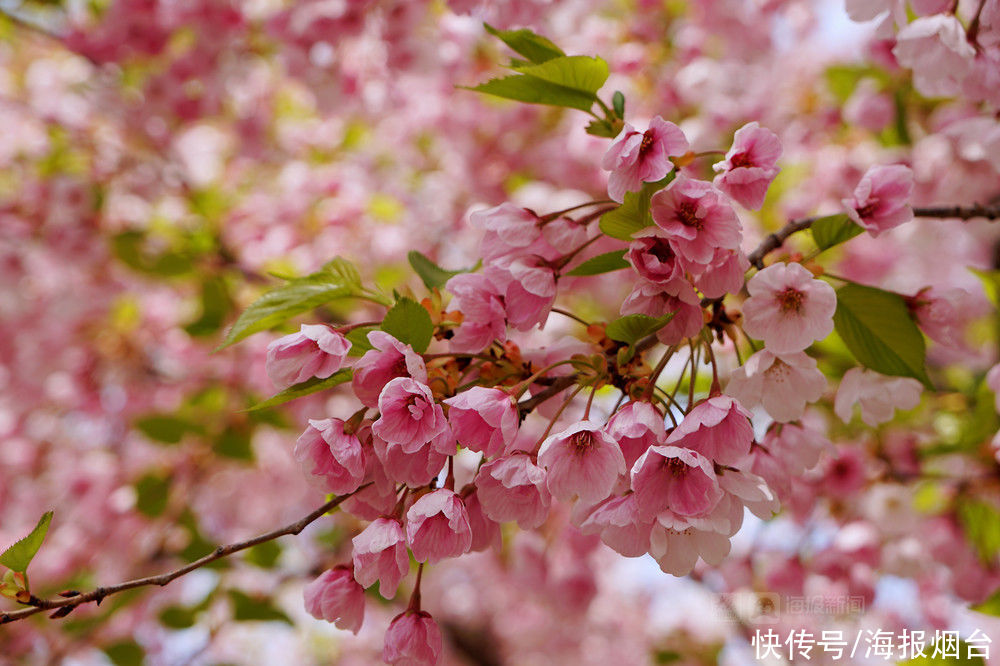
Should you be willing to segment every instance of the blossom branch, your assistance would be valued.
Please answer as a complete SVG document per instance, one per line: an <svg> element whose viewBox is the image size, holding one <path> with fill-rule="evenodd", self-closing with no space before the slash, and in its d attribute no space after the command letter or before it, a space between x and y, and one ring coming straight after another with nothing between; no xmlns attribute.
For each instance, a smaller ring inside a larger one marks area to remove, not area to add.
<svg viewBox="0 0 1000 666"><path fill-rule="evenodd" d="M131 589L148 586L163 586L188 573L232 554L286 535L298 534L306 527L356 493L369 485L369 482L353 492L332 499L299 520L267 533L242 541L219 547L210 553L180 568L159 575L140 578L105 587L99 587L91 591L55 599L41 599L32 595L26 604L32 607L10 612L0 612L0 625L20 620L46 610L59 609L53 617L62 617L78 606L92 602L99 604L108 596Z"/></svg>
<svg viewBox="0 0 1000 666"><path fill-rule="evenodd" d="M978 204L969 207L953 206L919 207L913 209L914 217L968 220L978 218L984 218L988 220L995 220L1000 219L1000 206L986 206ZM809 228L822 217L817 216L789 222L779 230L767 236L748 257L749 262L759 269L763 269L763 260L766 255L782 246L785 240L795 233Z"/></svg>

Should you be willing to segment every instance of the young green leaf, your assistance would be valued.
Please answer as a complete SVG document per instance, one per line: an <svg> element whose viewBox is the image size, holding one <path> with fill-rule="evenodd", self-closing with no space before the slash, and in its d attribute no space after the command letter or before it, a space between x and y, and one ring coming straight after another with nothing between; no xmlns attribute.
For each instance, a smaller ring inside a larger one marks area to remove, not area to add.
<svg viewBox="0 0 1000 666"><path fill-rule="evenodd" d="M350 368L343 368L327 378L322 379L314 377L285 389L272 397L252 407L248 411L254 411L272 407L333 387L351 380L353 372Z"/></svg>
<svg viewBox="0 0 1000 666"><path fill-rule="evenodd" d="M925 369L925 345L924 338L914 322L902 297L898 294L862 285L848 284L837 291L837 307L834 318L836 330L850 351L861 364L884 375L914 377L930 387L930 382Z"/></svg>
<svg viewBox="0 0 1000 666"><path fill-rule="evenodd" d="M196 423L168 414L157 414L153 413L136 419L133 424L138 430L151 440L168 444L178 444L187 432L200 432L201 428Z"/></svg>
<svg viewBox="0 0 1000 666"><path fill-rule="evenodd" d="M295 316L337 299L361 295L363 291L357 271L354 266L345 260L338 258L326 264L320 271L304 277L291 280L286 284L267 292L245 310L229 331L224 341L215 351L225 348L253 334L276 326Z"/></svg>
<svg viewBox="0 0 1000 666"><path fill-rule="evenodd" d="M814 241L820 250L825 250L851 239L863 233L864 229L855 223L845 214L838 214L820 218L813 223L810 228Z"/></svg>
<svg viewBox="0 0 1000 666"><path fill-rule="evenodd" d="M625 250L620 250L597 255L583 262L565 274L568 276L590 276L624 269L630 266L629 262L624 259Z"/></svg>
<svg viewBox="0 0 1000 666"><path fill-rule="evenodd" d="M408 261L414 270L428 289L439 288L443 287L450 278L463 273L469 272L476 269L467 269L451 270L443 269L423 254L415 250L408 252Z"/></svg>
<svg viewBox="0 0 1000 666"><path fill-rule="evenodd" d="M529 30L523 29L510 31L498 30L490 25L484 23L484 27L488 32L501 40L513 50L535 64L565 55L561 49L548 39Z"/></svg>
<svg viewBox="0 0 1000 666"><path fill-rule="evenodd" d="M31 561L39 549L46 535L54 513L49 511L43 515L30 533L7 548L0 556L0 564L18 573L25 573Z"/></svg>
<svg viewBox="0 0 1000 666"><path fill-rule="evenodd" d="M649 214L650 208L650 200L655 193L668 185L675 177L677 171L671 171L667 176L659 181L644 183L639 192L626 192L624 202L618 207L602 215L599 224L601 230L605 235L622 240L630 241L633 234L651 225L652 221Z"/></svg>
<svg viewBox="0 0 1000 666"><path fill-rule="evenodd" d="M983 285L984 292L990 302L996 307L1000 307L1000 271L994 270L985 270L970 268L968 269L979 278Z"/></svg>
<svg viewBox="0 0 1000 666"><path fill-rule="evenodd" d="M632 345L645 337L654 333L667 324L673 317L675 313L669 313L656 318L641 314L632 314L621 317L609 323L606 328L606 334L609 338Z"/></svg>
<svg viewBox="0 0 1000 666"><path fill-rule="evenodd" d="M582 56L561 56L542 63L516 67L517 72L563 87L590 95L591 99L596 98L596 93L605 83L609 74L609 69L607 63L599 57Z"/></svg>
<svg viewBox="0 0 1000 666"><path fill-rule="evenodd" d="M425 308L414 300L405 297L399 299L395 305L386 313L381 329L403 342L409 344L418 353L423 353L427 348L433 334L434 326L429 314Z"/></svg>
<svg viewBox="0 0 1000 666"><path fill-rule="evenodd" d="M551 83L533 76L514 75L495 79L468 89L475 91L521 102L572 108L587 112L594 104L596 97L592 94Z"/></svg>
<svg viewBox="0 0 1000 666"><path fill-rule="evenodd" d="M605 119L596 119L589 122L585 129L588 134L604 138L614 138L616 135L615 129Z"/></svg>
<svg viewBox="0 0 1000 666"><path fill-rule="evenodd" d="M618 118L624 119L625 109L625 99L624 94L620 91L615 91L612 97L612 106Z"/></svg>

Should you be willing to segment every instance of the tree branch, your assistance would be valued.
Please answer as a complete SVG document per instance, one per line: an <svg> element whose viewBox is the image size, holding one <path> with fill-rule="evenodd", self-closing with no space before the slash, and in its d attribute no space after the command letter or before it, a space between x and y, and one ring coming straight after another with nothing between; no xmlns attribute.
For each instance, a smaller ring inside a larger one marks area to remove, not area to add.
<svg viewBox="0 0 1000 666"><path fill-rule="evenodd" d="M914 217L968 220L978 218L984 218L988 220L995 220L1000 219L1000 206L985 206L977 204L969 207L953 206L919 207L913 209ZM821 217L811 217L798 220L793 220L789 222L779 230L769 235L748 255L748 259L752 265L759 269L763 269L763 260L766 255L782 246L785 240L793 234L811 227Z"/></svg>
<svg viewBox="0 0 1000 666"><path fill-rule="evenodd" d="M259 544L287 535L299 534L304 528L343 502L355 493L367 487L369 483L362 486L356 491L332 499L299 520L270 532L239 542L219 547L209 554L182 567L163 574L136 579L110 586L97 588L89 592L56 599L40 599L33 596L26 604L32 607L10 612L0 612L0 625L23 619L46 610L57 609L67 609L57 612L60 618L76 607L90 602L101 603L105 597L127 590L147 586L164 586L177 578L217 560Z"/></svg>

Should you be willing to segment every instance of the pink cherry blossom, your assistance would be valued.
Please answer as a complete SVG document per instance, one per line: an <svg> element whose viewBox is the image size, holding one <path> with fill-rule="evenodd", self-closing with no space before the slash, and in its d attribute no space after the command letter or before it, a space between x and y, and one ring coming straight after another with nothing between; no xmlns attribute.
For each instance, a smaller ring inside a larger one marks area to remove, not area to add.
<svg viewBox="0 0 1000 666"><path fill-rule="evenodd" d="M666 444L694 450L709 459L719 463L733 465L738 463L749 452L753 439L753 429L749 419L751 414L731 397L722 395L710 398L699 403L686 415L677 428L672 431L666 440Z"/></svg>
<svg viewBox="0 0 1000 666"><path fill-rule="evenodd" d="M811 273L798 263L778 263L759 271L746 285L751 296L743 304L743 329L752 337L763 340L766 347L773 353L780 354L802 351L814 341L824 338L833 331L833 315L836 309L836 294L830 285L813 277Z"/></svg>
<svg viewBox="0 0 1000 666"><path fill-rule="evenodd" d="M475 386L443 402L449 406L448 419L454 435L461 445L473 451L482 452L487 458L497 456L509 447L517 436L519 419L517 409L511 395L499 389Z"/></svg>
<svg viewBox="0 0 1000 666"><path fill-rule="evenodd" d="M449 427L440 404L436 403L430 389L424 384L408 377L397 377L386 384L379 397L380 418L372 425L372 432L387 442L400 445L406 453L413 453L423 447L426 443L439 438Z"/></svg>
<svg viewBox="0 0 1000 666"><path fill-rule="evenodd" d="M926 97L942 97L956 95L959 91L961 82L971 67L976 51L967 39L965 28L953 14L936 14L918 18L899 31L893 53L901 66L913 69L915 89Z"/></svg>
<svg viewBox="0 0 1000 666"><path fill-rule="evenodd" d="M344 429L345 422L340 419L326 419L324 420L310 420L307 428L298 439L294 451L294 456L301 466L310 481L320 486L324 491L340 495L354 492L362 483L365 476L366 462L361 443L356 434L347 434Z"/></svg>
<svg viewBox="0 0 1000 666"><path fill-rule="evenodd" d="M461 311L463 315L462 322L449 342L451 351L458 353L477 353L496 340L502 342L506 340L506 315L501 295L491 281L482 274L474 273L463 273L448 280L444 288L453 294L452 308Z"/></svg>
<svg viewBox="0 0 1000 666"><path fill-rule="evenodd" d="M635 240L630 245L626 257L641 277L651 282L664 285L664 291L677 292L668 286L675 281L685 281L684 268L668 242L669 238L665 231L656 228L652 228L638 233L634 236Z"/></svg>
<svg viewBox="0 0 1000 666"><path fill-rule="evenodd" d="M780 170L775 164L782 153L781 143L776 134L767 129L759 127L758 122L750 122L735 132L733 143L724 161L715 164L713 168L718 174L713 181L715 186L746 208L756 210L762 206L769 186Z"/></svg>
<svg viewBox="0 0 1000 666"><path fill-rule="evenodd" d="M672 312L673 316L667 324L657 332L658 339L666 345L676 344L687 338L695 336L702 329L704 322L700 300L692 288L679 290L680 295L673 295L663 289L662 285L640 279L634 286L632 291L622 304L620 311L622 315L635 314L642 314L653 317L659 317Z"/></svg>
<svg viewBox="0 0 1000 666"><path fill-rule="evenodd" d="M305 608L313 617L335 623L338 628L357 634L363 623L365 606L364 601L364 590L355 580L348 566L340 566L324 572L304 588Z"/></svg>
<svg viewBox="0 0 1000 666"><path fill-rule="evenodd" d="M438 475L445 463L447 455L429 442L414 450L411 443L407 449L405 445L387 442L375 435L372 442L374 451L384 470L385 475L394 482L403 483L413 488L426 485Z"/></svg>
<svg viewBox="0 0 1000 666"><path fill-rule="evenodd" d="M617 442L623 454L627 470L631 468L637 459L651 446L662 444L666 436L664 421L664 417L651 403L643 401L633 401L626 404L611 417L605 427L605 433Z"/></svg>
<svg viewBox="0 0 1000 666"><path fill-rule="evenodd" d="M884 422L891 420L896 409L909 410L919 405L922 385L918 380L905 377L889 377L868 369L856 367L845 372L838 389L835 401L835 411L838 417L846 423L851 421L855 405L860 403L862 421L872 427Z"/></svg>
<svg viewBox="0 0 1000 666"><path fill-rule="evenodd" d="M547 470L547 487L554 497L563 501L570 501L577 497L584 502L596 502L608 497L618 476L625 473L625 461L618 444L604 433L600 424L592 421L582 421L546 439L539 450L537 462Z"/></svg>
<svg viewBox="0 0 1000 666"><path fill-rule="evenodd" d="M874 132L880 132L892 122L896 114L895 103L889 95L878 90L878 85L874 79L866 78L859 83L845 104L843 110L844 119L850 123Z"/></svg>
<svg viewBox="0 0 1000 666"><path fill-rule="evenodd" d="M712 261L717 248L733 250L738 249L742 236L740 223L733 208L710 183L679 176L665 189L658 192L652 197L650 208L654 222L666 232L675 251L684 261L704 264Z"/></svg>
<svg viewBox="0 0 1000 666"><path fill-rule="evenodd" d="M426 368L422 358L414 352L410 346L401 342L389 334L381 331L372 331L367 336L374 349L367 351L355 365L352 381L352 388L355 394L364 405L374 408L378 406L379 396L387 383L396 377L410 377L419 382L427 382Z"/></svg>
<svg viewBox="0 0 1000 666"><path fill-rule="evenodd" d="M750 408L761 405L774 420L781 422L793 421L801 417L807 404L820 399L826 387L826 378L818 368L815 360L802 352L779 355L765 349L750 357L745 364L734 371L726 388L726 393L734 397L745 407Z"/></svg>
<svg viewBox="0 0 1000 666"><path fill-rule="evenodd" d="M674 168L668 157L684 155L689 149L688 142L682 131L675 125L657 116L651 120L648 130L640 133L627 123L608 149L601 163L603 169L611 172L608 185L609 198L622 203L626 191L637 191L644 182L654 182L662 179Z"/></svg>
<svg viewBox="0 0 1000 666"><path fill-rule="evenodd" d="M745 283L745 273L750 267L749 261L742 251L717 249L714 258L708 265L689 265L688 270L692 273L695 285L705 297L713 299L722 297L728 293L738 293L743 287Z"/></svg>
<svg viewBox="0 0 1000 666"><path fill-rule="evenodd" d="M488 233L483 242L484 258L488 260L500 255L528 247L541 236L540 224L541 220L531 211L507 202L492 208L474 212L470 215L469 220L472 225L483 229Z"/></svg>
<svg viewBox="0 0 1000 666"><path fill-rule="evenodd" d="M718 565L729 553L731 545L727 536L721 533L696 527L697 520L674 515L668 511L659 516L651 531L651 542L650 553L664 572L677 576L683 576L690 573L700 557L710 564Z"/></svg>
<svg viewBox="0 0 1000 666"><path fill-rule="evenodd" d="M393 619L386 632L382 658L386 663L396 666L434 666L438 663L443 647L443 642L440 630L428 612L408 610Z"/></svg>
<svg viewBox="0 0 1000 666"><path fill-rule="evenodd" d="M472 535L470 551L475 552L491 549L498 550L502 543L501 525L485 514L477 491L466 495L463 491L463 500L466 510Z"/></svg>
<svg viewBox="0 0 1000 666"><path fill-rule="evenodd" d="M584 533L598 533L604 543L625 557L640 557L648 551L650 546L650 532L652 528L652 521L645 521L640 518L636 494L630 493L620 497L612 497L596 506L580 527Z"/></svg>
<svg viewBox="0 0 1000 666"><path fill-rule="evenodd" d="M958 288L943 290L928 286L912 297L906 299L919 327L933 340L948 347L961 348L963 341L963 325L967 323L974 312L971 302L971 295L968 291Z"/></svg>
<svg viewBox="0 0 1000 666"><path fill-rule="evenodd" d="M487 516L498 522L516 521L522 529L532 529L541 525L549 515L550 495L546 487L546 471L535 465L527 454L515 453L509 456L494 460L483 465L476 476L477 494Z"/></svg>
<svg viewBox="0 0 1000 666"><path fill-rule="evenodd" d="M519 259L513 262L509 268L511 279L506 288L505 295L505 305L509 324L515 328L524 331L545 323L556 295L555 275L553 269L533 262Z"/></svg>
<svg viewBox="0 0 1000 666"><path fill-rule="evenodd" d="M864 228L874 237L886 231L909 221L913 218L912 209L908 203L913 187L913 174L909 167L902 165L889 165L870 167L857 186L851 198L842 200L848 215L855 223Z"/></svg>
<svg viewBox="0 0 1000 666"><path fill-rule="evenodd" d="M403 527L395 518L380 517L369 524L365 529L352 539L354 576L358 583L366 589L378 581L380 594L387 599L394 597L399 584L409 571L409 559Z"/></svg>
<svg viewBox="0 0 1000 666"><path fill-rule="evenodd" d="M303 324L298 333L287 335L269 344L267 350L266 371L273 384L281 390L315 377L322 378L329 377L341 368L352 344L342 335L323 325L315 325Z"/></svg>
<svg viewBox="0 0 1000 666"><path fill-rule="evenodd" d="M716 477L711 461L698 452L674 446L654 446L647 450L636 462L631 471L631 481L636 497L640 518L650 520L666 509L683 516L693 516L707 514L718 504L723 494Z"/></svg>
<svg viewBox="0 0 1000 666"><path fill-rule="evenodd" d="M453 491L443 488L422 496L408 509L406 516L406 527L407 539L414 557L419 562L434 564L444 559L457 557L469 551L472 543L472 533L465 507L460 498Z"/></svg>
<svg viewBox="0 0 1000 666"><path fill-rule="evenodd" d="M844 446L838 448L837 455L827 462L824 476L822 481L825 491L834 497L846 499L858 492L867 482L867 465L863 454L859 447L853 446Z"/></svg>

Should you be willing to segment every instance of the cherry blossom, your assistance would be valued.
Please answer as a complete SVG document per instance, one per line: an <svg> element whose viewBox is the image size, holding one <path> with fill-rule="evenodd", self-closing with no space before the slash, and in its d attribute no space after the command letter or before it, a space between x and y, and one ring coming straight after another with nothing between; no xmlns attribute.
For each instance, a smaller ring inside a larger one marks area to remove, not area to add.
<svg viewBox="0 0 1000 666"><path fill-rule="evenodd" d="M608 184L608 194L614 201L623 202L626 191L637 191L643 183L662 180L673 167L669 158L682 155L688 151L688 140L676 125L657 116L650 121L649 128L640 133L627 123L608 149L601 163L603 169L611 172Z"/></svg>
<svg viewBox="0 0 1000 666"><path fill-rule="evenodd" d="M507 457L497 459L485 464L480 468L476 478L477 493L484 512L493 520L499 522L515 521L524 529L535 528L542 524L548 516L550 501L550 496L546 486L546 474L544 469L535 465L527 454L515 453Z"/></svg>
<svg viewBox="0 0 1000 666"><path fill-rule="evenodd" d="M650 519L667 509L678 515L693 516L705 514L715 508L722 496L711 462L698 452L674 446L655 446L647 450L637 461L631 471L631 480L641 518Z"/></svg>
<svg viewBox="0 0 1000 666"><path fill-rule="evenodd" d="M695 263L707 263L713 259L716 249L737 250L742 236L740 223L733 209L710 183L690 179L680 174L668 187L654 195L651 201L650 208L654 222L665 231L675 251L683 260Z"/></svg>
<svg viewBox="0 0 1000 666"><path fill-rule="evenodd" d="M387 664L406 666L432 666L437 663L443 647L443 642L440 630L428 612L408 610L393 619L386 633L382 658Z"/></svg>
<svg viewBox="0 0 1000 666"><path fill-rule="evenodd" d="M694 450L707 458L723 464L737 464L749 451L753 438L753 431L750 421L750 413L736 400L729 396L714 396L696 405L691 410L665 440L666 444Z"/></svg>
<svg viewBox="0 0 1000 666"><path fill-rule="evenodd" d="M913 215L908 202L913 186L913 175L911 170L904 165L872 166L864 175L854 191L852 198L842 200L849 216L854 222L863 227L873 236L877 236L883 232L910 221Z"/></svg>
<svg viewBox="0 0 1000 666"><path fill-rule="evenodd" d="M801 417L807 404L820 399L826 387L826 377L818 370L816 361L802 352L778 355L766 349L751 356L745 364L732 373L725 391L749 409L761 405L774 420L782 422L794 421Z"/></svg>
<svg viewBox="0 0 1000 666"><path fill-rule="evenodd" d="M335 623L338 628L357 634L363 623L365 606L363 588L357 583L348 567L337 567L324 572L304 589L305 605L307 611L316 618Z"/></svg>
<svg viewBox="0 0 1000 666"><path fill-rule="evenodd" d="M889 377L867 369L854 367L845 373L836 394L835 411L838 417L845 423L851 421L855 405L860 404L862 421L872 427L892 419L895 409L908 410L919 405L922 386L918 380L906 377Z"/></svg>
<svg viewBox="0 0 1000 666"><path fill-rule="evenodd" d="M757 122L751 122L741 128L735 133L732 146L726 155L726 159L712 166L717 173L713 184L747 209L759 209L763 204L768 187L780 170L775 164L781 155L782 149L780 141L774 133L767 129L761 128Z"/></svg>
<svg viewBox="0 0 1000 666"><path fill-rule="evenodd" d="M374 349L367 351L354 366L352 385L355 394L365 405L373 408L378 406L379 397L386 384L398 377L410 377L418 382L427 382L426 366L419 355L415 354L410 346L402 343L390 335L381 331L372 331L367 336Z"/></svg>
<svg viewBox="0 0 1000 666"><path fill-rule="evenodd" d="M380 594L386 598L393 598L401 580L409 572L409 559L404 531L399 521L391 518L380 517L372 522L352 540L354 577L366 589L378 581Z"/></svg>
<svg viewBox="0 0 1000 666"><path fill-rule="evenodd" d="M950 96L958 92L960 83L969 70L976 53L975 49L968 41L964 28L954 15L935 14L918 18L899 31L893 53L901 65L914 70L914 85L920 93L928 97Z"/></svg>
<svg viewBox="0 0 1000 666"><path fill-rule="evenodd" d="M328 492L339 494L351 493L361 485L365 476L366 462L360 439L353 433L346 433L345 422L339 419L326 419L324 420L310 420L308 428L297 440L294 455L302 467L308 478Z"/></svg>
<svg viewBox="0 0 1000 666"><path fill-rule="evenodd" d="M408 510L406 516L406 527L407 539L414 557L417 561L433 564L447 558L456 557L471 549L472 535L467 512L460 498L451 490L439 489L421 497Z"/></svg>
<svg viewBox="0 0 1000 666"><path fill-rule="evenodd" d="M778 263L761 270L746 284L750 295L743 305L743 327L748 335L763 340L766 348L773 353L782 354L802 351L814 341L823 339L833 331L833 315L836 308L836 295L832 287L822 281L815 279L811 273L799 264L791 263Z"/></svg>
<svg viewBox="0 0 1000 666"><path fill-rule="evenodd" d="M449 406L448 419L453 433L461 445L471 450L484 453L488 457L494 457L507 449L513 442L517 434L518 426L518 414L514 403L509 395L501 390L482 387L473 387L466 391L443 402Z"/></svg>
<svg viewBox="0 0 1000 666"><path fill-rule="evenodd" d="M554 497L563 501L571 501L577 497L584 502L594 502L604 499L609 495L617 477L625 472L625 460L617 443L605 434L600 423L589 421L581 421L558 433L546 438L538 453L538 463L547 470L547 487Z"/></svg>
<svg viewBox="0 0 1000 666"><path fill-rule="evenodd" d="M267 374L277 388L283 389L313 377L327 378L342 367L352 344L342 335L333 331L328 326L303 324L298 333L287 335L269 344L267 351Z"/></svg>

